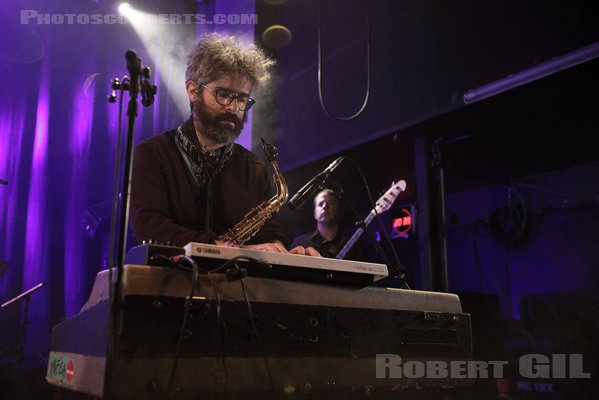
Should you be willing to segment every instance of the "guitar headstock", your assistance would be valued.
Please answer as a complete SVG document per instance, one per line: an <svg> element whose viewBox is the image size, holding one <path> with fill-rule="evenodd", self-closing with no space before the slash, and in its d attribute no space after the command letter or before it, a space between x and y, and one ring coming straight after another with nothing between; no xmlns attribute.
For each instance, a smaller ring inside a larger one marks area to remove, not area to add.
<svg viewBox="0 0 599 400"><path fill-rule="evenodd" d="M406 182L403 180L399 180L397 183L393 183L391 187L377 200L375 209L378 214L382 213L390 209L393 204L400 193L404 191L406 187Z"/></svg>

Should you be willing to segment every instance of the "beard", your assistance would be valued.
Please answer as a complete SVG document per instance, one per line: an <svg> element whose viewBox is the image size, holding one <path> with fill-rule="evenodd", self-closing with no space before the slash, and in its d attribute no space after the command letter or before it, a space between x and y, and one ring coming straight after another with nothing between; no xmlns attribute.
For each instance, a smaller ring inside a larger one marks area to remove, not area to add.
<svg viewBox="0 0 599 400"><path fill-rule="evenodd" d="M193 113L194 119L199 124L199 128L202 135L216 143L223 144L228 144L234 142L239 136L247 119L247 113L244 113L243 119L239 119L235 114L227 113L219 115L215 115L209 112L206 107L202 96L193 105ZM230 125L221 123L223 120L235 124L231 127Z"/></svg>

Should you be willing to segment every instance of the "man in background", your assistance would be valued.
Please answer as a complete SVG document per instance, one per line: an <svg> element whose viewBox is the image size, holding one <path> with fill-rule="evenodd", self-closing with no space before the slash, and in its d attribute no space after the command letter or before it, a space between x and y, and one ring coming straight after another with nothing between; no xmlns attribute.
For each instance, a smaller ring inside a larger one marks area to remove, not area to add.
<svg viewBox="0 0 599 400"><path fill-rule="evenodd" d="M324 257L335 258L348 239L341 228L341 222L344 210L343 198L340 193L340 189L336 190L328 188L319 192L314 199L314 210L313 214L316 222L316 230L297 237L292 241L292 246L311 247L315 249ZM344 258L354 260L363 260L363 251L357 242L349 251Z"/></svg>

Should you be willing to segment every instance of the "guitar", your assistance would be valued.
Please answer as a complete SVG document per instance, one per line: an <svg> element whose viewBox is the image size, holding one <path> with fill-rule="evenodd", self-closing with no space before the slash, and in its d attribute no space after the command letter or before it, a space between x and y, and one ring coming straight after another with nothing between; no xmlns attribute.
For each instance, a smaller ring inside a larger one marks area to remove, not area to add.
<svg viewBox="0 0 599 400"><path fill-rule="evenodd" d="M391 188L387 190L384 195L379 198L375 204L375 207L364 220L364 226L366 226L373 220L375 216L389 210L399 194L404 191L406 187L406 183L403 179L395 183L392 184ZM343 259L364 231L364 229L359 227L336 256L336 259Z"/></svg>

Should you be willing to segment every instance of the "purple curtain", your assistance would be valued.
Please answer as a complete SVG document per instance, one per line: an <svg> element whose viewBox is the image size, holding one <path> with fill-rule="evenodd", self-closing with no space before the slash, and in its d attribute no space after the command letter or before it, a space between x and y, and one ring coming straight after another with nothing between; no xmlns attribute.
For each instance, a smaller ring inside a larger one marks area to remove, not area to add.
<svg viewBox="0 0 599 400"><path fill-rule="evenodd" d="M151 33L152 27L140 32L128 23L83 23L84 19L69 24L66 15L117 14L116 3L100 1L55 1L32 0L0 3L0 81L0 179L8 181L8 185L0 185L0 259L9 268L0 274L0 304L42 282L48 282L46 286L32 294L28 312L29 323L24 341L24 354L27 359L42 362L47 355L52 326L64 318L76 314L89 295L96 273L107 266L106 260L118 122L118 104L110 104L105 100L110 90L110 79L127 75L124 56L126 49L135 49L145 65L152 67L152 82L158 86L157 102L150 108L140 107L136 127L135 142L175 126L188 117L188 110L177 109L175 97L184 95L184 83L177 73L185 62L184 55L189 49L162 55L144 41L143 35ZM0 354L14 355L21 336L20 327L23 320L24 302L20 301L4 309L0 316ZM153 2L147 13L212 13L253 12L253 2L245 2L240 10L223 2L211 6L179 0ZM191 23L161 26L168 40L185 36L190 44L208 28ZM236 28L243 29L253 38L253 24ZM222 24L209 30L225 30ZM251 147L251 134L244 145Z"/></svg>

